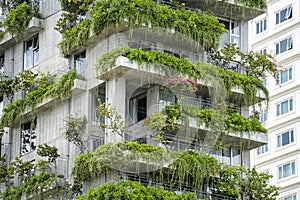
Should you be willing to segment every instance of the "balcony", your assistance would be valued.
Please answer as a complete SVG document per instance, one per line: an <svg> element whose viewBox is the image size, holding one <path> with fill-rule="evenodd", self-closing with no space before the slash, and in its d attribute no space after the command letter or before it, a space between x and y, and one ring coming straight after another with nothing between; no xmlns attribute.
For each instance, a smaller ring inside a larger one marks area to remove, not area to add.
<svg viewBox="0 0 300 200"><path fill-rule="evenodd" d="M18 42L16 41L19 41L21 40L32 36L39 32L42 28L43 30L44 23L43 19L33 17L29 23L29 24L25 32L18 36L18 40L17 40L16 36L12 36L10 33L6 33L2 39L0 41L0 49L6 49L12 46Z"/></svg>
<svg viewBox="0 0 300 200"><path fill-rule="evenodd" d="M217 16L222 17L229 18L237 20L241 20L248 21L260 15L265 12L265 10L258 8L253 8L247 7L243 5L234 3L234 0L230 0L226 1L222 0L208 0L210 1L204 0L179 0L179 2L184 3L187 7L196 8L205 11L209 10L216 14Z"/></svg>

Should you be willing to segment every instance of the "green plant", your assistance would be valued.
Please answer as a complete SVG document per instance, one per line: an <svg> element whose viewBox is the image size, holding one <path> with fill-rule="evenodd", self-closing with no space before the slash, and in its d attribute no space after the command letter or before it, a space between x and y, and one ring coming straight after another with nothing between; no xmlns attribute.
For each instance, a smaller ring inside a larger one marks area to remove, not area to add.
<svg viewBox="0 0 300 200"><path fill-rule="evenodd" d="M83 154L86 147L82 139L82 136L85 130L87 122L87 120L85 116L83 117L78 117L70 116L65 118L65 131L62 133L69 142L73 142L75 146L79 149L81 154Z"/></svg>
<svg viewBox="0 0 300 200"><path fill-rule="evenodd" d="M11 168L0 166L2 171L8 171L3 174L3 178L9 181L13 178L11 174L15 174L21 182L20 181L20 186L10 188L8 184L7 187L0 196L5 200L16 199L21 199L22 196L26 195L26 197L33 195L34 198L42 199L44 197L61 197L60 195L64 192L68 191L69 187L67 183L62 180L63 176L56 173L56 160L59 156L57 147L53 146L50 146L46 144L38 145L37 152L39 156L47 158L47 161L43 160L39 160L36 164L28 161L24 162L21 158L16 158L11 164ZM50 164L54 164L54 172L50 171L53 170Z"/></svg>
<svg viewBox="0 0 300 200"><path fill-rule="evenodd" d="M260 199L269 200L276 200L276 198L279 194L278 190L279 188L275 186L271 185L269 185L267 181L273 176L265 173L258 173L255 168L252 169L250 169L244 170L244 174L245 172L247 178L243 180L240 184L241 190L249 199L254 200L262 200Z"/></svg>
<svg viewBox="0 0 300 200"><path fill-rule="evenodd" d="M188 37L193 39L206 49L208 50L218 46L219 40L222 34L225 32L224 25L220 23L213 15L203 14L199 11L194 12L184 8L177 3L174 7L158 4L151 0L141 1L127 1L123 0L119 1L113 0L98 1L89 12L92 17L91 21L84 21L63 33L63 41L59 44L61 51L64 56L67 56L69 51L81 47L88 41L91 26L93 30L98 36L107 28L112 26L117 27L121 24L124 24L131 29L134 28L145 27L158 27L168 29L173 29L178 32L182 33ZM66 20L63 19L59 21L57 29L64 29ZM71 15L67 15L66 18L72 19Z"/></svg>
<svg viewBox="0 0 300 200"><path fill-rule="evenodd" d="M106 103L101 103L96 109L97 113L98 111L100 115L101 116L106 118L108 122L107 124L103 123L100 124L101 129L102 128L106 128L109 130L111 130L111 133L116 133L122 137L126 136L125 135L127 125L125 123L122 119L122 117L118 114L116 110L112 105L111 103L105 104Z"/></svg>
<svg viewBox="0 0 300 200"><path fill-rule="evenodd" d="M188 59L174 57L169 55L168 54L153 50L147 52L140 49L132 49L128 47L123 47L118 49L113 50L100 58L97 62L97 70L99 75L104 73L111 69L115 66L115 59L120 56L124 56L128 58L132 61L138 62L141 68L150 68L151 66L157 68L157 70L165 74L169 74L172 70L180 74L184 74L188 76L190 80L198 79L207 81L207 77L214 78L212 79L221 81L225 88L226 96L227 97L231 94L234 87L240 88L244 93L243 97L246 105L254 105L260 100L257 96L258 92L262 91L268 101L268 93L267 89L263 86L262 81L256 77L252 76L248 76L237 73L233 71L229 71L219 67L210 64L204 63L199 62L194 64L187 60ZM262 76L259 72L256 76ZM210 80L210 84L214 84L213 81ZM264 73L268 73L267 69Z"/></svg>
<svg viewBox="0 0 300 200"><path fill-rule="evenodd" d="M37 153L39 156L44 157L48 157L48 162L51 163L56 161L56 160L60 155L58 153L58 148L54 146L50 146L46 144L39 144L38 146Z"/></svg>
<svg viewBox="0 0 300 200"><path fill-rule="evenodd" d="M74 70L65 74L59 79L58 83L53 83L53 77L46 75L40 77L34 74L30 74L28 70L24 73L29 73L30 75L23 78L16 78L12 81L5 82L5 86L2 87L9 95L12 89L13 92L26 89L27 90L33 87L37 87L37 89L32 91L28 92L25 98L14 101L6 106L3 110L3 114L1 118L1 126L12 126L13 122L17 122L20 119L27 108L31 110L32 114L34 112L37 105L42 102L45 98L49 97L61 99L67 97L72 87L77 76Z"/></svg>
<svg viewBox="0 0 300 200"><path fill-rule="evenodd" d="M6 29L5 31L10 33L14 36L16 36L25 31L29 23L29 22L32 18L33 17L40 17L40 14L32 10L31 6L30 6L25 2L21 4L16 6L16 7L11 9L7 15L3 23L3 26L7 28Z"/></svg>
<svg viewBox="0 0 300 200"><path fill-rule="evenodd" d="M176 194L173 192L168 191L162 188L158 188L151 186L147 187L138 182L128 181L119 181L121 182L114 183L110 182L89 190L86 196L82 196L77 199L82 200L105 199L115 200L120 199L135 200L152 199L175 200L196 200L194 193L184 194L186 193L180 194Z"/></svg>

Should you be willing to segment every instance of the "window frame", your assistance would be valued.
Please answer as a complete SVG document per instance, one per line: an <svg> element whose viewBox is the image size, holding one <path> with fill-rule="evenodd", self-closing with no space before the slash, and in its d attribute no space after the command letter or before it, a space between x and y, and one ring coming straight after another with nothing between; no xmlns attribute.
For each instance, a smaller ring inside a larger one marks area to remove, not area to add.
<svg viewBox="0 0 300 200"><path fill-rule="evenodd" d="M294 160L292 161L291 161L287 163L277 166L278 174L278 180L283 180L287 178L289 178L296 175L297 174L297 170L295 169L297 169L295 160ZM291 170L290 173L290 175L288 176L284 176L284 167L289 165L290 166L289 170ZM293 164L294 166L294 171L293 168Z"/></svg>
<svg viewBox="0 0 300 200"><path fill-rule="evenodd" d="M284 23L285 21L289 21L288 20L293 18L293 6L291 5L288 6L280 10L275 13L275 25L278 25ZM284 14L285 16L282 22L281 19L281 13L282 15L285 10L285 14ZM290 13L286 12L290 9Z"/></svg>
<svg viewBox="0 0 300 200"><path fill-rule="evenodd" d="M283 71L280 71L278 74L278 80L276 84L279 85L286 84L290 82L294 79L294 71L293 66L291 66L289 67ZM282 77L283 73L287 72L285 73L287 73L287 80L283 82L282 81Z"/></svg>
<svg viewBox="0 0 300 200"><path fill-rule="evenodd" d="M293 97L291 97L287 99L276 104L276 117L282 116L293 111L294 109L294 102ZM286 102L288 103L287 108L288 108L287 112L284 112L283 114L282 109L283 111L282 106L283 102L284 103Z"/></svg>
<svg viewBox="0 0 300 200"><path fill-rule="evenodd" d="M268 121L268 109L265 109L260 112L258 112L258 115L260 123L266 123L264 122Z"/></svg>
<svg viewBox="0 0 300 200"><path fill-rule="evenodd" d="M37 119L35 118L34 120L25 122L21 124L20 142L20 155L23 156L28 154L36 150L37 146L37 133L36 129L37 125ZM29 134L29 150L25 152L25 151L22 150L27 150L26 147L27 142L23 140L25 134ZM25 129L25 126L29 126L29 129ZM36 146L32 146L32 144L34 145ZM30 132L25 132L28 131Z"/></svg>
<svg viewBox="0 0 300 200"><path fill-rule="evenodd" d="M255 23L255 31L256 35L257 35L266 31L267 29L267 19L266 17L260 20Z"/></svg>
<svg viewBox="0 0 300 200"><path fill-rule="evenodd" d="M288 198L291 198L291 200L297 200L297 193L293 193L293 194L288 195L281 198L278 200L288 200Z"/></svg>
<svg viewBox="0 0 300 200"><path fill-rule="evenodd" d="M268 143L266 144L265 144L257 148L257 156L265 155L265 154L269 152L269 147Z"/></svg>
<svg viewBox="0 0 300 200"><path fill-rule="evenodd" d="M294 143L295 141L295 133L294 129L292 129L282 132L281 133L276 135L277 143L277 148L280 148L285 147ZM287 134L288 136L288 141L289 139L288 143L283 145L283 139L285 138L282 136Z"/></svg>
<svg viewBox="0 0 300 200"><path fill-rule="evenodd" d="M275 54L278 55L286 52L293 49L293 36L291 35L275 43ZM284 50L282 46L285 40L286 40L286 45Z"/></svg>
<svg viewBox="0 0 300 200"><path fill-rule="evenodd" d="M86 79L87 73L87 63L86 50L82 51L74 55L74 69L76 70L77 74L82 76L83 79Z"/></svg>
<svg viewBox="0 0 300 200"><path fill-rule="evenodd" d="M29 70L35 67L39 64L39 35L36 35L25 41L24 42L23 59L23 67L24 71L27 70ZM31 42L31 45L28 44ZM28 61L29 60L31 61Z"/></svg>
<svg viewBox="0 0 300 200"><path fill-rule="evenodd" d="M0 118L1 118L4 106L4 96L0 95Z"/></svg>

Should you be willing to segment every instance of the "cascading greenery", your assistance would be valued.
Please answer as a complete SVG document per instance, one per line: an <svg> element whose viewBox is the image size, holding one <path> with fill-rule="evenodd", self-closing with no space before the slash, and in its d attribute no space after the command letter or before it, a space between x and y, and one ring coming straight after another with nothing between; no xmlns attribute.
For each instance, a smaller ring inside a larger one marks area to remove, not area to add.
<svg viewBox="0 0 300 200"><path fill-rule="evenodd" d="M178 4L176 4L172 7L165 5L157 4L151 0L140 0L134 1L118 0L107 0L103 1L97 1L95 6L88 13L92 16L90 21L85 20L79 24L67 30L63 34L63 40L59 45L63 55L67 56L70 50L77 49L88 41L90 32L91 30L98 35L102 33L106 28L113 27L117 27L121 24L125 24L128 28L149 27L158 27L170 29L173 29L178 32L181 33L194 40L205 49L209 50L218 46L221 35L226 32L224 25L220 23L216 17L207 14L203 14L199 11L193 12L195 11L188 10ZM60 26L64 26L62 23ZM57 29L61 29L58 26Z"/></svg>
<svg viewBox="0 0 300 200"><path fill-rule="evenodd" d="M227 113L223 118L224 124L224 131L249 132L256 132L267 133L267 129L264 128L256 117L254 117L246 118L235 112L231 113ZM184 105L183 108L184 112L189 116L194 117L198 120L198 125L202 125L204 122L207 128L208 126L209 128L214 112L219 112L213 109L203 110L196 106L190 105Z"/></svg>
<svg viewBox="0 0 300 200"><path fill-rule="evenodd" d="M17 36L26 30L30 21L32 17L36 17L40 18L41 16L39 13L26 3L22 3L18 3L15 7L10 8L8 13L4 20L2 25L5 29L5 31L1 34L3 38L5 33L9 33L13 36Z"/></svg>
<svg viewBox="0 0 300 200"><path fill-rule="evenodd" d="M11 126L20 119L22 115L26 109L31 109L31 112L34 112L37 105L43 101L46 97L57 98L62 99L68 95L74 83L75 78L77 77L76 72L72 70L61 77L57 84L42 76L40 78L32 76L27 86L23 86L26 85L23 78L21 82L15 81L19 76L14 80L7 82L13 85L3 86L3 88L9 87L8 88L20 87L22 89L26 88L28 92L30 88L31 89L36 87L37 89L27 93L25 98L19 99L7 105L3 110L3 114L1 118L1 126L3 127L7 126ZM19 85L14 85L13 82L19 83ZM24 73L29 73L28 71Z"/></svg>
<svg viewBox="0 0 300 200"><path fill-rule="evenodd" d="M269 200L273 199L278 193L278 188L273 186L267 186L266 181L273 176L257 173L254 169L250 171L238 166L231 167L225 164L220 163L214 158L192 150L188 150L181 152L174 152L168 153L162 148L144 144L139 144L136 142L127 142L125 143L111 143L100 146L93 152L79 156L75 161L72 172L75 179L82 181L89 181L106 172L113 171L122 171L124 166L128 163L128 159L133 160L137 163L141 163L145 162L149 165L155 165L158 157L164 160L165 165L161 165L154 173L163 173L169 179L168 183L171 187L176 188L185 185L190 185L196 190L201 190L204 183L215 182L215 193L238 198L240 190L248 192L245 194L254 199L258 199L262 196ZM100 195L113 195L113 192L108 192L105 184L97 189L91 189L87 197L89 198ZM156 161L149 163L146 161L151 154L156 156ZM259 196L252 193L258 185L261 187ZM114 183L107 183L112 190ZM256 187L247 188L246 185L253 185ZM118 169L116 163L123 165ZM234 179L231 178L234 174Z"/></svg>
<svg viewBox="0 0 300 200"><path fill-rule="evenodd" d="M149 51L144 51L141 49L132 49L128 47L123 47L113 50L106 54L105 54L98 60L97 65L98 76L113 68L115 66L115 62L116 58L120 56L124 56L128 58L132 61L138 62L140 67L149 68L154 65L158 71L166 75L172 70L180 74L184 74L189 76L190 80L197 79L201 79L212 72L214 72L215 78L223 79L226 94L229 95L234 87L236 87L242 90L244 94L244 98L245 102L249 105L253 105L258 102L257 95L259 91L262 91L268 100L268 91L263 85L262 81L256 77L243 75L233 71L226 70L222 68L205 63L200 62L194 64L188 60L184 58L179 58L171 56L165 53L160 52L155 50Z"/></svg>
<svg viewBox="0 0 300 200"><path fill-rule="evenodd" d="M151 186L147 186L147 187L143 185L139 182L127 181L122 181L115 183L109 182L95 188L91 188L88 192L86 196L80 196L77 200L83 200L104 199L108 199L113 200L122 199L131 200L148 199L181 200L201 200L198 198L196 198L194 193L190 193L186 194L184 193L180 194L176 194L173 192L168 191L164 189Z"/></svg>

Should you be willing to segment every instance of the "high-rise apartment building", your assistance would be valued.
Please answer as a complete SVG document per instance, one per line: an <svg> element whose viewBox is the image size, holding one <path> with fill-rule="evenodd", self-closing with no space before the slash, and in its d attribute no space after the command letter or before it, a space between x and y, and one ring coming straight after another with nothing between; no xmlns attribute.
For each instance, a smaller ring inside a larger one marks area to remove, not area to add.
<svg viewBox="0 0 300 200"><path fill-rule="evenodd" d="M247 69L240 67L235 60L222 66L205 65L209 61L207 52L222 47L227 43L235 44L244 52L248 52L248 21L262 13L261 5L253 5L253 1L238 1L252 7L237 4L233 1L182 0L183 5L168 1L117 1L111 0L97 1L40 0L19 6L10 5L19 9L4 9L7 18L17 18L21 26L14 21L5 21L0 44L0 63L8 79L12 79L21 73L30 71L48 73L56 76L52 79L43 79L27 87L26 80L14 88L15 94L6 93L0 94L0 109L1 123L5 131L2 138L1 154L6 154L9 161L19 156L24 161L35 163L41 159L37 154L37 145L45 143L56 146L60 155L57 160L57 173L64 175L65 181L71 179L71 170L74 160L81 152L61 134L64 130L66 121L72 117L81 116L87 119L85 133L82 137L85 153L94 151L100 145L128 140L161 146L169 151L180 151L191 149L203 152L228 165L238 165L249 167L249 151L266 143L266 135L254 118L249 118L248 106L256 100L262 101L265 96L258 96L264 89L259 79L255 76L247 76ZM153 114L176 104L179 100L185 105L190 105L191 117L202 116L202 120L191 119L189 124L182 126L184 120L173 122L183 128L165 142L155 140L157 133L144 127L145 120ZM111 129L99 128L98 123L111 123L109 119L99 115L95 108L99 106L99 101L112 104L128 126L126 131L119 134L112 134ZM138 177L140 181L146 177L144 184L162 186L153 179L149 180L149 173L135 175L128 167L111 176L105 174L98 180L90 184L94 186L105 182ZM298 39L296 32L289 31L274 44L282 56L295 52ZM293 93L288 93L276 103L278 118L283 119L287 112L295 115L297 96ZM273 87L282 92L283 85L288 85L294 91L296 64L289 63L287 70L280 74L282 82ZM283 16L292 16L288 21L295 20L294 13L298 4L294 3L278 11L278 28L286 27ZM296 127L291 125L280 132L281 149L285 149L286 137L292 144L297 140ZM282 177L286 177L287 168L294 169L292 176L297 173L297 158L280 164ZM164 90L167 80L172 85L178 83L193 87L193 91ZM201 189L207 198L215 192L208 181ZM270 19L258 22L258 32L268 31L265 25ZM216 111L228 116L227 120L212 119ZM224 148L216 149L211 147L222 141ZM29 179L29 174L26 180L15 180L15 186ZM86 182L83 186L85 192L91 186ZM60 20L67 12L74 13ZM175 184L181 191L183 186ZM72 69L76 71L77 75L72 74ZM250 86L255 92L249 91ZM206 14L212 12L213 16Z"/></svg>
<svg viewBox="0 0 300 200"><path fill-rule="evenodd" d="M299 119L300 83L299 75L300 71L300 48L299 44L300 40L300 16L299 12L300 4L299 0L267 0L268 7L267 12L250 21L251 47L255 52L272 54L276 58L278 65L283 67L278 68L279 72L277 79L270 77L263 81L269 91L270 97L270 102L268 106L263 106L260 115L260 120L268 130L269 140L267 144L252 152L252 164L261 172L265 172L273 175L269 182L274 185L281 186L279 200L295 200L300 198L300 178L299 174L300 160L300 139L299 135L300 127Z"/></svg>

